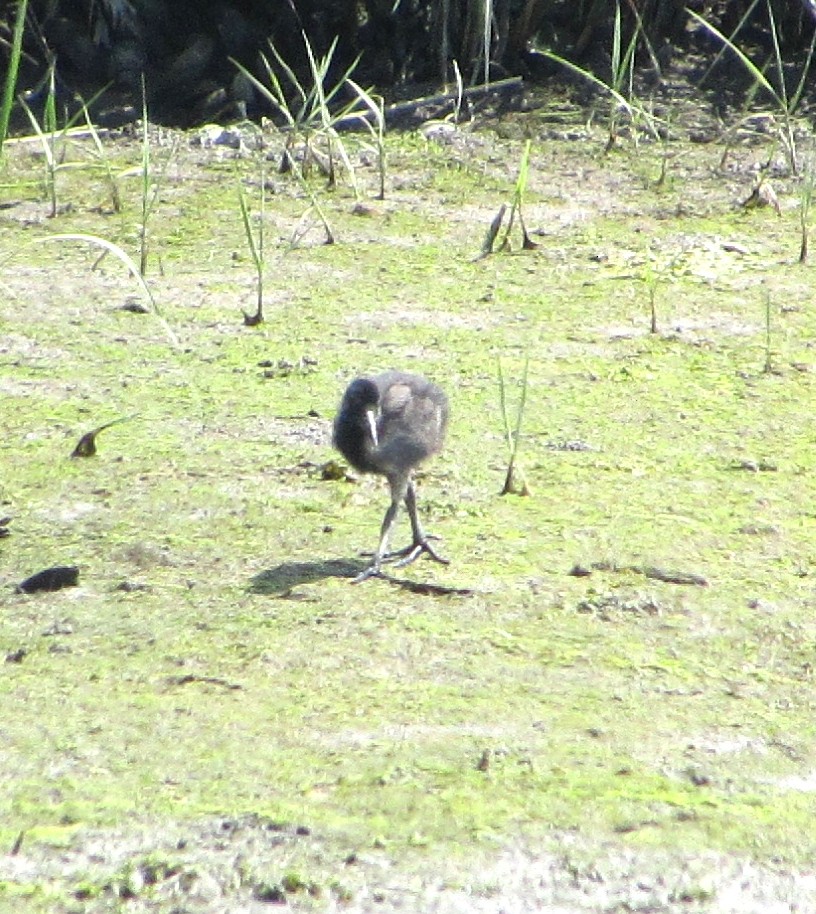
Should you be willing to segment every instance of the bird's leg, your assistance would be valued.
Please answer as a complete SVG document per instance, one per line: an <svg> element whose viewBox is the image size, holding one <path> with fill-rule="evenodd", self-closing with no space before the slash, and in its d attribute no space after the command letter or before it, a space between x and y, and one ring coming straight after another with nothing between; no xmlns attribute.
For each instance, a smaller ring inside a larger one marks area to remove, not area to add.
<svg viewBox="0 0 816 914"><path fill-rule="evenodd" d="M413 543L405 549L392 555L401 556L400 560L396 563L396 567L403 567L415 561L423 552L428 554L430 558L442 564L450 564L448 560L439 555L429 543L429 536L425 534L418 516L415 492L413 482L409 480L406 487L404 498L411 524L413 536Z"/></svg>
<svg viewBox="0 0 816 914"><path fill-rule="evenodd" d="M405 497L403 491L405 484L404 480L391 481L391 491L392 499L383 519L378 547L371 564L354 579L354 583L359 583L371 577L379 576L382 562L387 561L389 557L386 551L392 528L398 513L401 500Z"/></svg>

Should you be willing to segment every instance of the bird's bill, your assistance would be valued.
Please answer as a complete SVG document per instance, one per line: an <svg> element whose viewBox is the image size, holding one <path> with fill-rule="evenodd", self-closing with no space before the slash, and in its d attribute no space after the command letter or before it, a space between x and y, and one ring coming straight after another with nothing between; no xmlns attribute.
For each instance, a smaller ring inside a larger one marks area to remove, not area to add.
<svg viewBox="0 0 816 914"><path fill-rule="evenodd" d="M366 414L373 442L375 447L379 446L377 429L376 424L376 417L373 409L370 408L366 410Z"/></svg>

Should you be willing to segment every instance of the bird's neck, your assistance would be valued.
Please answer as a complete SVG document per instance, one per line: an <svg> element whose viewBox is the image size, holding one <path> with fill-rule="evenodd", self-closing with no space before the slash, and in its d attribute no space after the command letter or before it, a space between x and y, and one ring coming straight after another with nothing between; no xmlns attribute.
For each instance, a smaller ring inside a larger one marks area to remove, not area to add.
<svg viewBox="0 0 816 914"><path fill-rule="evenodd" d="M374 472L375 468L372 463L372 456L375 448L368 416L364 414L352 422L340 422L335 434L335 443L339 450L354 467L362 472Z"/></svg>

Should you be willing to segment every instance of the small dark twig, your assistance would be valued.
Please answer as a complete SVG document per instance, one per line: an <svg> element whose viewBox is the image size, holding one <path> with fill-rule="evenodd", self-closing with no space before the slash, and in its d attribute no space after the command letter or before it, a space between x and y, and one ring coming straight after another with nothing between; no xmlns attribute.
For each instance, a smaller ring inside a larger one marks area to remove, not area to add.
<svg viewBox="0 0 816 914"><path fill-rule="evenodd" d="M573 576L588 576L592 570L619 573L633 573L640 574L650 579L672 584L706 587L709 583L705 577L694 573L663 569L656 566L620 565L610 562L592 562L588 569L583 566L574 566L569 573Z"/></svg>
<svg viewBox="0 0 816 914"><path fill-rule="evenodd" d="M199 683L215 685L223 687L229 690L240 690L244 687L239 684L230 682L220 677L204 676L193 674L186 674L180 676L168 677L168 683L172 685L184 685L192 683Z"/></svg>
<svg viewBox="0 0 816 914"><path fill-rule="evenodd" d="M384 107L382 114L385 124L389 125L409 117L417 117L428 108L446 104L454 104L464 99L473 100L495 94L513 94L523 89L523 81L521 77L511 77L498 81L451 92L447 92L423 97L404 102L397 103ZM358 127L361 120L373 117L373 113L369 111L357 111L349 116L338 119L334 126L339 130Z"/></svg>

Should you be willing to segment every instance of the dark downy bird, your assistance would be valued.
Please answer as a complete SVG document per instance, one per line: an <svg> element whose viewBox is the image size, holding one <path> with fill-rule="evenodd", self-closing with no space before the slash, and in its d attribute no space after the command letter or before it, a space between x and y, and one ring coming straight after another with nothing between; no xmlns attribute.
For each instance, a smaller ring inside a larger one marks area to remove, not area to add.
<svg viewBox="0 0 816 914"><path fill-rule="evenodd" d="M430 544L418 518L412 473L416 466L442 449L448 420L448 399L439 387L420 376L398 371L391 371L371 377L355 379L346 389L333 428L333 444L357 471L386 476L390 487L391 503L383 519L378 547L371 565L356 578L357 582L378 574L383 561L399 557L398 566L408 565L425 552L436 561L447 565L447 560L439 556ZM392 528L403 500L406 506L412 527L413 539L411 545L396 553L386 553Z"/></svg>

